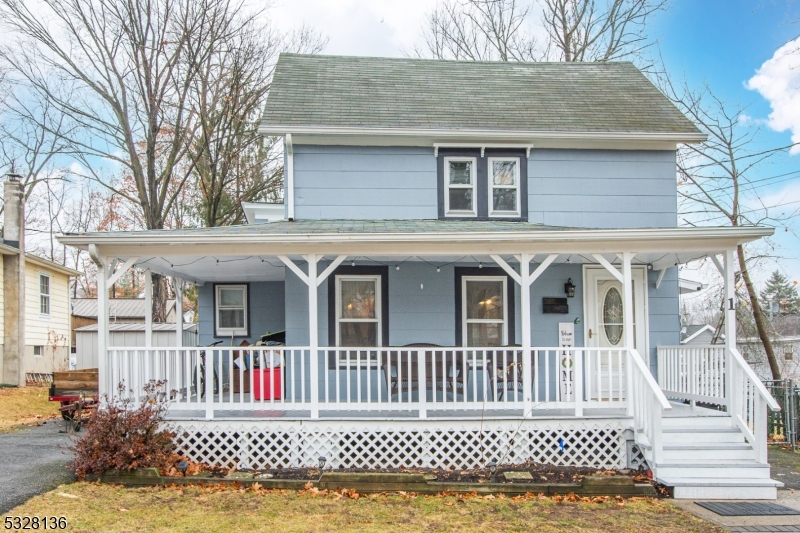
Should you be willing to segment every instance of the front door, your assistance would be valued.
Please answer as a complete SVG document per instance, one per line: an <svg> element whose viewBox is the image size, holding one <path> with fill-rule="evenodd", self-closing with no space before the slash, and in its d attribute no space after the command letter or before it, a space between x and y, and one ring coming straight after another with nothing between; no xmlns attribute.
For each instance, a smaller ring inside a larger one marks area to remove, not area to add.
<svg viewBox="0 0 800 533"><path fill-rule="evenodd" d="M585 343L586 347L608 348L599 352L592 352L585 360L585 374L589 399L598 401L623 400L624 372L626 353L620 349L625 348L623 317L623 302L622 283L603 267L584 267L584 284L586 296L585 311ZM646 270L642 268L632 268L633 287L634 345L644 359L648 361L648 352L646 344L647 321L646 294Z"/></svg>

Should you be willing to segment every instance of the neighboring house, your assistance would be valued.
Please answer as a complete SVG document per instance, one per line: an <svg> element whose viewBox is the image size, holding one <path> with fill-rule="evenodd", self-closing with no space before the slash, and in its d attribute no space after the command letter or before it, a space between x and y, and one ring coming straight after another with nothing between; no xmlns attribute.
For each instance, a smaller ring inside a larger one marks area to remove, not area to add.
<svg viewBox="0 0 800 533"><path fill-rule="evenodd" d="M712 344L715 328L707 324L701 324L699 325L690 325L684 326L681 330L681 344L684 345L703 346ZM724 341L724 336L720 338Z"/></svg>
<svg viewBox="0 0 800 533"><path fill-rule="evenodd" d="M145 308L147 303L144 298L109 298L109 323L132 324L144 323L146 316ZM97 298L73 298L71 303L72 327L71 347L76 347L76 338L75 331L86 326L97 324ZM167 312L166 323L175 323L175 300L168 300L166 304Z"/></svg>
<svg viewBox="0 0 800 533"><path fill-rule="evenodd" d="M29 253L21 254L20 220L24 218L20 182L10 177L5 183L4 238L0 243L0 284L0 303L4 310L0 317L0 326L3 330L2 361L0 368L0 382L23 386L29 381L45 381L54 370L63 370L68 367L70 330L70 278L80 274L76 271Z"/></svg>
<svg viewBox="0 0 800 533"><path fill-rule="evenodd" d="M772 346L783 379L790 379L794 381L796 386L800 386L800 336L796 335L779 336L772 339ZM759 337L737 339L737 344L741 345L741 351L756 373L762 379L766 381L774 379L766 357L766 353Z"/></svg>
<svg viewBox="0 0 800 533"><path fill-rule="evenodd" d="M701 142L706 137L630 63L504 63L285 55L278 60L259 131L284 138L285 204L279 221L274 206L245 206L249 225L198 229L75 234L58 237L62 243L88 250L101 270L99 294L133 265L198 285L200 344L218 347L159 349L148 339L144 346L124 349L110 345L108 314L99 313L101 390L110 391L115 383L165 379L178 394L169 411L179 448L193 459L228 466L315 466L322 455L332 468L485 467L488 461L549 463L614 468L645 464L680 498L775 498L778 483L770 480L766 451L766 408L778 406L736 350L735 335L726 335L726 344L697 351L680 345L678 265L711 256L724 274L726 298L734 298L735 247L772 234L771 227L678 228L676 172L676 144ZM285 329L285 346L240 347ZM697 402L723 406L721 411L695 406ZM735 328L734 311L728 312L727 329Z"/></svg>

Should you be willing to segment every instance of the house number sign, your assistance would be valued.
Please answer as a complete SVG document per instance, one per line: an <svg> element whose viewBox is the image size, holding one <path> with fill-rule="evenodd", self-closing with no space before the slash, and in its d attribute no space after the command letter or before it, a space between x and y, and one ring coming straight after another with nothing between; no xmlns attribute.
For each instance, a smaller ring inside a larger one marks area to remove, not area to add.
<svg viewBox="0 0 800 533"><path fill-rule="evenodd" d="M558 323L559 331L559 379L562 402L572 398L573 391L574 371L574 365L573 354L575 353L567 348L574 348L574 322Z"/></svg>

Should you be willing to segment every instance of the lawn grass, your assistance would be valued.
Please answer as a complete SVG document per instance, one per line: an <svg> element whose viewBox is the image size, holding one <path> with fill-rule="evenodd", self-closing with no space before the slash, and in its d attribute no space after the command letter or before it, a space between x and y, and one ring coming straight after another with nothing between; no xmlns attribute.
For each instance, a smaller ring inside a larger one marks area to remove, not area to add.
<svg viewBox="0 0 800 533"><path fill-rule="evenodd" d="M547 498L518 499L485 497L390 495L361 495L357 499L340 493L317 494L289 491L245 490L191 487L179 488L126 488L112 485L81 482L61 487L32 499L9 512L7 516L66 516L70 532L162 532L185 531L199 532L258 531L280 532L303 531L327 533L345 531L389 533L415 531L525 531L550 532L575 531L717 533L721 530L686 513L666 501L633 499L620 502L613 499L603 503L557 502Z"/></svg>
<svg viewBox="0 0 800 533"><path fill-rule="evenodd" d="M47 401L49 388L36 386L22 388L12 387L6 387L0 388L0 431L7 431L21 425L27 425L40 423L44 420L60 416L57 403Z"/></svg>

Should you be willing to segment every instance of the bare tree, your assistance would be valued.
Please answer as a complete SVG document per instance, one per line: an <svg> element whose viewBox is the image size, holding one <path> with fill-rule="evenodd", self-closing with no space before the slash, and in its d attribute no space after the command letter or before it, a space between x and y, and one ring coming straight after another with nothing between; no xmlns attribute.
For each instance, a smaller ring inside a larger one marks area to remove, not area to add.
<svg viewBox="0 0 800 533"><path fill-rule="evenodd" d="M68 154L70 150L69 144L62 140L68 129L67 122L45 95L34 93L29 93L8 79L5 92L0 101L0 171L17 174L22 176L24 198L27 202L40 182L62 177L65 171L56 167L56 160L59 156ZM47 127L39 127L43 123Z"/></svg>
<svg viewBox="0 0 800 533"><path fill-rule="evenodd" d="M683 186L679 187L680 209L685 224L693 225L713 223L733 226L770 225L782 227L788 232L792 229L788 224L798 211L786 212L781 205L765 205L759 196L762 185L775 182L758 173L764 162L777 154L788 150L789 146L766 150L753 151L753 139L758 131L743 126L740 119L743 109L729 107L708 90L692 91L685 86L677 87L666 80L665 91L684 114L694 121L709 138L706 142L696 145L684 145L678 152L678 171ZM780 368L772 346L768 321L762 309L751 276L751 261L760 257L749 253L742 244L737 249L739 276L746 290L753 321L764 348L773 378L781 379Z"/></svg>
<svg viewBox="0 0 800 533"><path fill-rule="evenodd" d="M518 61L552 60L569 62L588 61L607 61L640 57L642 51L651 44L646 31L647 23L651 16L665 7L667 0L529 0L443 0L434 10L427 14L423 29L426 50L414 49L415 55L449 59ZM545 42L538 42L531 32L531 27L542 26L547 37Z"/></svg>
<svg viewBox="0 0 800 533"><path fill-rule="evenodd" d="M252 16L245 13L242 0L44 0L35 6L19 0L0 0L0 19L5 30L18 38L0 50L0 55L32 94L36 94L69 123L59 133L48 123L31 118L32 123L68 144L73 155L81 161L91 177L140 208L144 227L160 230L193 170L193 165L186 156L200 126L189 100L192 87L197 78L197 65L228 42ZM163 321L166 317L166 286L161 276L154 273L154 320ZM116 188L106 173L108 162L115 163L136 186L133 191Z"/></svg>
<svg viewBox="0 0 800 533"><path fill-rule="evenodd" d="M443 0L434 10L427 14L423 34L427 50L418 49L414 50L415 55L421 56L428 55L441 59L449 59L519 61L535 61L540 58L535 39L526 30L525 25L531 13L531 5L521 6L519 0L469 0L464 2L457 0Z"/></svg>
<svg viewBox="0 0 800 533"><path fill-rule="evenodd" d="M281 198L283 175L281 141L277 138L263 138L258 131L258 122L270 84L278 51L287 48L293 51L316 53L324 47L326 40L306 27L290 35L281 34L250 19L230 40L225 46L221 46L212 54L196 54L190 49L189 61L196 61L197 77L191 88L189 96L192 108L197 113L199 124L198 132L189 150L188 156L192 161L197 183L197 195L196 209L200 223L208 227L240 223L243 219L242 202Z"/></svg>
<svg viewBox="0 0 800 533"><path fill-rule="evenodd" d="M639 56L643 50L650 45L646 31L646 25L650 17L665 7L666 0L544 0L544 26L548 34L551 48L556 51L556 59L567 62L598 61L610 61Z"/></svg>

